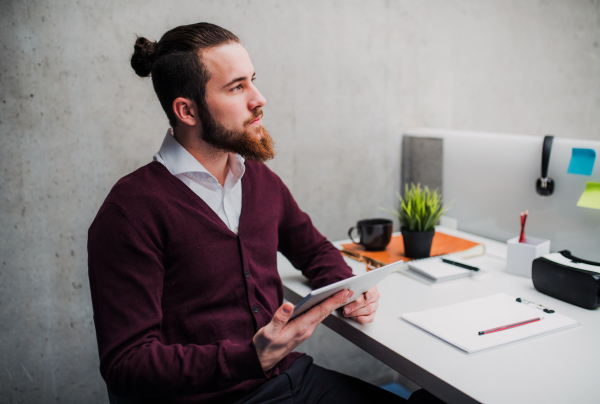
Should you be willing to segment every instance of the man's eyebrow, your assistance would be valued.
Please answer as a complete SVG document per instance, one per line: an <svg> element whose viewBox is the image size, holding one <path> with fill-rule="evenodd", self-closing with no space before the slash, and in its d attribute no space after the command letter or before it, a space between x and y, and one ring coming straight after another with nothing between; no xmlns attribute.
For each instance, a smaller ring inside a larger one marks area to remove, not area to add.
<svg viewBox="0 0 600 404"><path fill-rule="evenodd" d="M245 76L241 77L239 77L229 82L225 85L222 87L225 88L231 86L232 84L246 80L248 78ZM256 73L253 73L252 78L255 78Z"/></svg>

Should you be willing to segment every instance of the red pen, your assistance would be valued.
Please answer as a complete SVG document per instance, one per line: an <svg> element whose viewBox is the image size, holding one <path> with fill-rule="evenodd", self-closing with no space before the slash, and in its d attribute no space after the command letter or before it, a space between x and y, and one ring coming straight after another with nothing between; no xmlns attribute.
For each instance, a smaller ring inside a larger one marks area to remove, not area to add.
<svg viewBox="0 0 600 404"><path fill-rule="evenodd" d="M527 219L528 214L528 210L526 210L524 214L522 211L520 215L521 221L521 228L519 240L520 243L525 243L525 226Z"/></svg>
<svg viewBox="0 0 600 404"><path fill-rule="evenodd" d="M520 322L507 325L486 330L478 332L478 335L483 335L500 331L509 329L528 324L542 320L545 317L539 317L533 319L522 321Z"/></svg>

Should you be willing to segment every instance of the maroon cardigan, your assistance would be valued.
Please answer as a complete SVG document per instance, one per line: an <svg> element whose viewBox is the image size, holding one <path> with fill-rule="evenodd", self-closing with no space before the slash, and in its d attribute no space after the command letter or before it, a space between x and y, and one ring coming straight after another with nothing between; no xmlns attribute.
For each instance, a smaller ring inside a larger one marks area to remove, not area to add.
<svg viewBox="0 0 600 404"><path fill-rule="evenodd" d="M242 206L238 234L233 233L204 201L158 162L151 163L122 178L112 189L88 231L88 264L101 373L109 388L115 395L148 397L144 402L211 402L232 401L246 394L282 372L301 354L291 353L268 372L263 372L252 342L253 335L268 323L283 300L283 286L277 271L276 255L279 250L309 279L313 287L320 287L351 276L351 271L335 248L314 228L308 215L301 211L284 183L263 164L247 161L242 183Z"/></svg>

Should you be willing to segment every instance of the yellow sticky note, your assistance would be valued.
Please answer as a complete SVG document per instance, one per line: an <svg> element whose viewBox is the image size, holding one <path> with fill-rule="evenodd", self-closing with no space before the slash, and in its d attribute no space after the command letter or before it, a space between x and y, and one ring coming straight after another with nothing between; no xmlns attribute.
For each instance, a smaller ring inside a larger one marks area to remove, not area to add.
<svg viewBox="0 0 600 404"><path fill-rule="evenodd" d="M577 206L595 209L600 209L600 183L590 182L586 182L586 188L578 201Z"/></svg>

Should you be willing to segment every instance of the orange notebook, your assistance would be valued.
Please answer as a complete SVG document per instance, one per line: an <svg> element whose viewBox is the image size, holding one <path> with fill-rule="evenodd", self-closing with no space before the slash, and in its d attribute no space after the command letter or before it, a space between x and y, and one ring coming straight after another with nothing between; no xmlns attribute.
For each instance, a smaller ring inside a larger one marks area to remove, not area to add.
<svg viewBox="0 0 600 404"><path fill-rule="evenodd" d="M343 248L342 253L363 262L365 257L374 264L381 266L393 263L402 260L406 262L415 259L404 256L404 248L402 235L397 236L393 236L390 243L384 251L366 251L364 247L360 245L352 243L342 245ZM481 244L439 232L435 232L432 243L431 252L431 257L449 254L453 254L460 258L466 258L485 254L485 247Z"/></svg>

